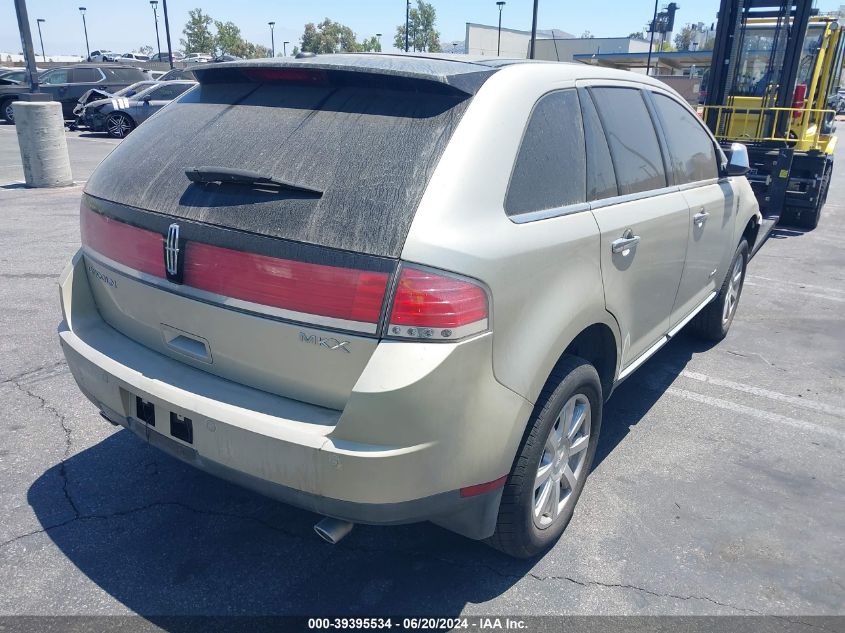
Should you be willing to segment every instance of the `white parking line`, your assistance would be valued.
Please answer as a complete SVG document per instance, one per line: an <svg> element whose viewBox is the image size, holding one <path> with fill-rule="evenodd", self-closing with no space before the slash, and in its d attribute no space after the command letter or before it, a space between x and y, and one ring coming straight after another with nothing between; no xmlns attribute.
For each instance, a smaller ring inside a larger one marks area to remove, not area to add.
<svg viewBox="0 0 845 633"><path fill-rule="evenodd" d="M790 290L797 294L804 296L812 297L840 303L845 302L845 297L838 297L803 291L803 290L794 290ZM746 286L759 287L765 287L765 284L759 284L748 281L744 281Z"/></svg>
<svg viewBox="0 0 845 633"><path fill-rule="evenodd" d="M788 417L739 404L722 399L697 393L674 387L669 387L667 393L692 401L708 405L765 421L785 425L815 434L821 434L833 437L840 440L845 441L845 433L836 429L825 427L814 423Z"/></svg>
<svg viewBox="0 0 845 633"><path fill-rule="evenodd" d="M780 280L754 275L748 275L748 278L772 282L797 286L803 288L819 290L826 292L840 293L845 294L845 287L841 288L833 288L815 285L799 282Z"/></svg>
<svg viewBox="0 0 845 633"><path fill-rule="evenodd" d="M777 401L791 404L800 407L810 409L845 419L845 409L836 407L806 399L802 397L792 396L754 386L714 377L705 374L684 370L680 375L686 378L766 398Z"/></svg>

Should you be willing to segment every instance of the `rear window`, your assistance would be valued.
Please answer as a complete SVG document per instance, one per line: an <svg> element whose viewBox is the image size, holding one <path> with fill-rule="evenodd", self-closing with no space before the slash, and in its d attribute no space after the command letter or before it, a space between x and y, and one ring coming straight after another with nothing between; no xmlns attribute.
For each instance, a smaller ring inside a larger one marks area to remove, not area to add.
<svg viewBox="0 0 845 633"><path fill-rule="evenodd" d="M102 67L101 70L105 74L107 81L114 82L133 83L147 79L146 75L140 69L132 68L114 68Z"/></svg>
<svg viewBox="0 0 845 633"><path fill-rule="evenodd" d="M470 98L462 93L444 94L343 85L315 85L289 82L281 83L205 83L175 101L125 139L98 168L86 185L86 193L100 198L169 215L253 233L376 255L398 257L424 189ZM268 189L247 185L190 183L184 170L199 166L246 170L301 188L321 192L314 196L290 189Z"/></svg>

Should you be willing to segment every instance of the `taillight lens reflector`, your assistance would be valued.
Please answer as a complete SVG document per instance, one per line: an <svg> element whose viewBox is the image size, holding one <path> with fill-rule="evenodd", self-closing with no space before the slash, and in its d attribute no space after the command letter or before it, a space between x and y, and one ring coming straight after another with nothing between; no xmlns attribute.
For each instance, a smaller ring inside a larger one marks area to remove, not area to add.
<svg viewBox="0 0 845 633"><path fill-rule="evenodd" d="M164 250L164 238L161 234L124 223L94 212L83 205L80 214L81 237L83 245L114 261L137 271L162 278L166 277L163 254Z"/></svg>
<svg viewBox="0 0 845 633"><path fill-rule="evenodd" d="M233 250L198 242L188 242L184 273L184 283L194 288L247 301L293 311L367 323L378 323L388 281L388 274L384 273L306 263Z"/></svg>
<svg viewBox="0 0 845 633"><path fill-rule="evenodd" d="M401 271L393 301L387 334L394 337L452 340L487 329L489 313L487 295L482 287L469 281L412 267L406 265Z"/></svg>

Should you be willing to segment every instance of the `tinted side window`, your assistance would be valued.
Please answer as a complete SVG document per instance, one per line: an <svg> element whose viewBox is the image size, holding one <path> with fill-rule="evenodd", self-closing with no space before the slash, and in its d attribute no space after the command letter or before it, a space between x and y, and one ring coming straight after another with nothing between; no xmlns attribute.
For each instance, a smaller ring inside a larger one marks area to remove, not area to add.
<svg viewBox="0 0 845 633"><path fill-rule="evenodd" d="M516 159L505 202L505 210L509 216L585 202L586 164L584 150L584 139L578 98L574 88L551 93L541 98L533 109Z"/></svg>
<svg viewBox="0 0 845 633"><path fill-rule="evenodd" d="M717 160L713 143L698 121L682 106L667 96L655 93L653 98L666 138L673 165L677 183L681 184L709 179L718 178Z"/></svg>
<svg viewBox="0 0 845 633"><path fill-rule="evenodd" d="M615 170L620 194L630 194L665 187L667 183L661 152L654 127L641 93L638 89L602 87L590 89L592 94L606 134Z"/></svg>
<svg viewBox="0 0 845 633"><path fill-rule="evenodd" d="M73 82L80 83L94 83L100 81L101 75L99 71L95 68L74 68L72 72Z"/></svg>
<svg viewBox="0 0 845 633"><path fill-rule="evenodd" d="M190 88L190 85L182 84L173 84L171 85L166 85L158 87L149 93L150 98L156 100L170 100L174 99Z"/></svg>
<svg viewBox="0 0 845 633"><path fill-rule="evenodd" d="M41 83L51 85L63 84L68 83L68 73L67 69L55 69L57 70L52 70L44 74L40 79Z"/></svg>
<svg viewBox="0 0 845 633"><path fill-rule="evenodd" d="M616 178L607 141L594 105L588 93L583 92L580 99L582 111L585 138L587 165L587 201L593 201L618 195Z"/></svg>

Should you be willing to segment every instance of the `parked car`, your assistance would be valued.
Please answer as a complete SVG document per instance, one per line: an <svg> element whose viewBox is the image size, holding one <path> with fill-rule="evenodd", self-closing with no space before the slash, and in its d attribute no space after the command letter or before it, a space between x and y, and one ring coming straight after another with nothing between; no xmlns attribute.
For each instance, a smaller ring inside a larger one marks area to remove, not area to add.
<svg viewBox="0 0 845 633"><path fill-rule="evenodd" d="M95 50L88 56L87 61L90 62L114 62L117 58L119 55L111 51L105 50Z"/></svg>
<svg viewBox="0 0 845 633"><path fill-rule="evenodd" d="M82 95L73 110L73 114L78 117L86 105L92 102L115 97L132 97L150 87L159 84L157 80L150 79L137 82L112 93L96 88L92 88Z"/></svg>
<svg viewBox="0 0 845 633"><path fill-rule="evenodd" d="M159 77L159 81L188 80L196 80L196 76L192 70L183 68L174 68Z"/></svg>
<svg viewBox="0 0 845 633"><path fill-rule="evenodd" d="M108 419L194 466L328 517L316 529L335 542L356 522L390 524L428 520L517 556L532 556L553 544L568 523L592 465L602 421L602 407L614 388L684 328L714 342L725 336L734 318L761 217L749 183L747 151L737 144L727 157L693 110L669 86L644 75L583 65L480 58L331 55L295 60L227 63L194 69L201 83L144 124L106 158L87 182L81 203L82 247L60 278L63 318L58 334L70 369L82 391Z"/></svg>
<svg viewBox="0 0 845 633"><path fill-rule="evenodd" d="M150 61L150 56L138 53L133 53L124 53L117 57L116 61L119 63L146 62Z"/></svg>
<svg viewBox="0 0 845 633"><path fill-rule="evenodd" d="M27 81L27 73L26 69L20 68L14 69L6 69L0 70L0 85L10 85L19 84ZM37 69L37 72L42 72L42 69Z"/></svg>
<svg viewBox="0 0 845 633"><path fill-rule="evenodd" d="M213 56L209 54L201 53L192 53L187 55L182 61L187 64L205 63L209 63L213 60Z"/></svg>
<svg viewBox="0 0 845 633"><path fill-rule="evenodd" d="M172 81L164 83L158 82L132 96L116 96L92 102L84 106L79 116L79 123L94 131L107 132L112 138L123 138L139 125L166 105L196 84L191 81Z"/></svg>
<svg viewBox="0 0 845 633"><path fill-rule="evenodd" d="M150 61L157 62L169 62L168 52L164 52L162 53L155 53L150 57ZM173 60L176 61L184 59L184 54L177 51L173 51L172 54Z"/></svg>
<svg viewBox="0 0 845 633"><path fill-rule="evenodd" d="M65 119L74 119L73 111L80 97L90 89L97 88L110 93L147 78L143 71L127 66L112 64L81 64L72 66L51 68L39 76L40 91L51 94L53 99L61 103ZM14 122L12 103L28 90L26 86L20 85L0 86L0 116L10 123Z"/></svg>

